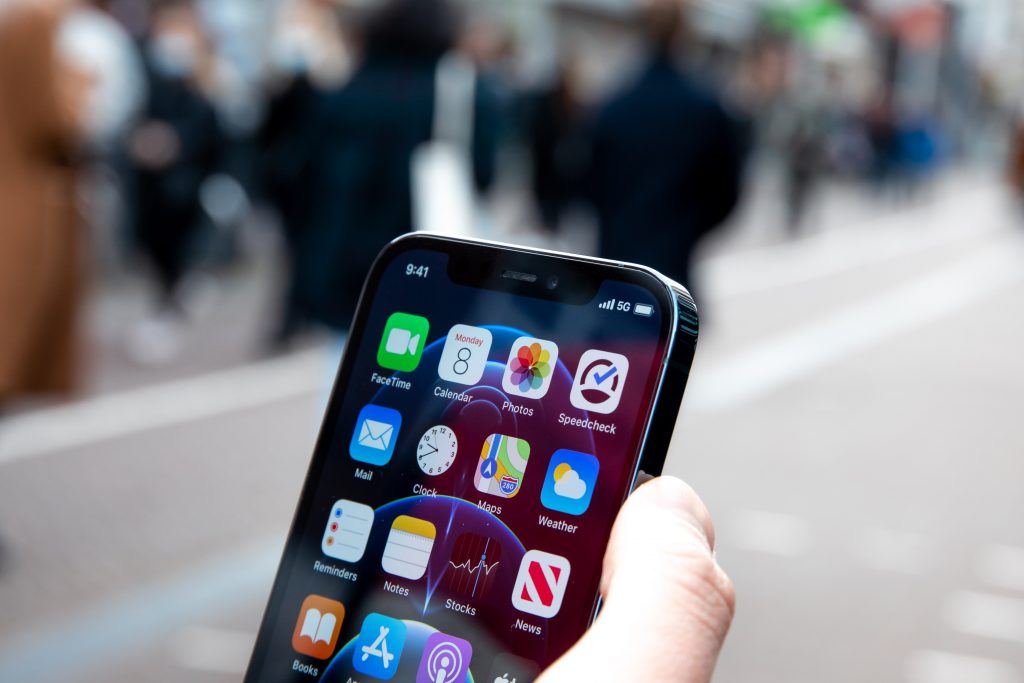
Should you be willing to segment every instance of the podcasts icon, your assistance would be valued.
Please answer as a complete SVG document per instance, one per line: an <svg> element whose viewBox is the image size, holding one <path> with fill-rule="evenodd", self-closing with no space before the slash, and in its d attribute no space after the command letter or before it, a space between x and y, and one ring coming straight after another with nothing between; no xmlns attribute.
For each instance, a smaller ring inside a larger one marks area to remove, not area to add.
<svg viewBox="0 0 1024 683"><path fill-rule="evenodd" d="M423 654L416 677L416 683L452 683L465 680L472 657L472 647L469 642L460 638L439 632L435 632L428 637L425 645Z"/></svg>

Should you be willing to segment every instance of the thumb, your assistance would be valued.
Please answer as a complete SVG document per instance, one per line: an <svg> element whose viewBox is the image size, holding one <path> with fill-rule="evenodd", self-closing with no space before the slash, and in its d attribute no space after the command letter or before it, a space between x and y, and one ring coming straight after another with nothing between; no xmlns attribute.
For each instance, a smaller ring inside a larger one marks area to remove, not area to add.
<svg viewBox="0 0 1024 683"><path fill-rule="evenodd" d="M639 487L625 503L615 523L604 563L602 583L603 606L598 619L581 640L545 672L539 683L568 683L582 680L593 681L641 680L653 683L707 683L711 679L717 658L731 623L735 601L732 583L715 561L713 552L714 534L709 513L693 489L679 479L662 476Z"/></svg>

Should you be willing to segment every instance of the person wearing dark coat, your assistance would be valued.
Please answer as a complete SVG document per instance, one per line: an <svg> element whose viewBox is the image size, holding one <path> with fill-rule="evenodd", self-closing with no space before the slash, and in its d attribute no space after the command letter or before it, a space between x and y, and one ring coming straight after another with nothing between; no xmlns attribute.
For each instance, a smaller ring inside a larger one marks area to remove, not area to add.
<svg viewBox="0 0 1024 683"><path fill-rule="evenodd" d="M201 48L196 10L187 2L167 3L158 10L144 56L148 79L148 98L130 144L135 194L135 235L140 249L153 266L159 287L158 309L173 315L179 307L177 290L187 270L190 246L203 216L199 195L203 181L214 171L219 160L222 139L216 111L199 86Z"/></svg>
<svg viewBox="0 0 1024 683"><path fill-rule="evenodd" d="M457 29L453 11L445 0L388 0L374 15L365 28L363 58L348 83L325 101L320 126L319 142L312 161L310 185L314 190L309 229L300 248L297 296L308 318L337 330L347 330L365 277L376 255L389 241L413 229L411 163L414 150L432 138L435 74L439 60L455 46ZM486 190L493 182L498 134L496 95L481 78L476 81L472 151L472 169L477 191Z"/></svg>
<svg viewBox="0 0 1024 683"><path fill-rule="evenodd" d="M601 253L603 257L635 262L652 267L690 287L690 259L699 240L728 217L739 199L743 150L741 129L726 111L718 96L676 67L673 54L682 19L677 3L665 2L649 7L646 25L652 50L638 76L600 108L593 123L590 191L598 214Z"/></svg>
<svg viewBox="0 0 1024 683"><path fill-rule="evenodd" d="M298 281L300 249L309 222L310 202L310 188L306 185L305 170L311 156L318 143L316 124L318 119L317 108L324 95L311 81L306 73L298 73L269 99L266 118L260 133L264 190L268 199L279 213L283 231L287 269L285 290L282 294L279 316L269 340L269 347L273 350L286 348L290 341L304 326L306 319L299 296Z"/></svg>
<svg viewBox="0 0 1024 683"><path fill-rule="evenodd" d="M556 233L559 229L563 215L572 204L583 196L581 179L585 178L585 169L588 162L585 120L574 73L568 65L561 65L553 84L538 91L529 102L527 134L532 161L532 191L541 225L547 232Z"/></svg>

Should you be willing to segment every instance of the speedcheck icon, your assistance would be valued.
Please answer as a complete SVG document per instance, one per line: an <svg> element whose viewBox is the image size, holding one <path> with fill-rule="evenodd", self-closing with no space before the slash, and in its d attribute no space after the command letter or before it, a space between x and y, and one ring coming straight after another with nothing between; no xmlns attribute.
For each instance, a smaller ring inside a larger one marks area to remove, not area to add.
<svg viewBox="0 0 1024 683"><path fill-rule="evenodd" d="M354 460L374 465L384 465L391 459L401 424L401 414L394 409L368 404L360 411L350 445L350 455Z"/></svg>

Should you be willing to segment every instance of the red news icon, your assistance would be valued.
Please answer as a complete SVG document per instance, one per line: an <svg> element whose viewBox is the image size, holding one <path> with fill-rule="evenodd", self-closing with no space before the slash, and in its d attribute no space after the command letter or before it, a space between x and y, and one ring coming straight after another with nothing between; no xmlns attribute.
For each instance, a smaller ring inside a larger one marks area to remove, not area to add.
<svg viewBox="0 0 1024 683"><path fill-rule="evenodd" d="M515 608L527 613L546 618L554 617L560 609L569 578L571 566L567 558L537 550L531 550L524 555L513 590L512 601Z"/></svg>

